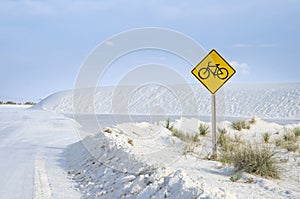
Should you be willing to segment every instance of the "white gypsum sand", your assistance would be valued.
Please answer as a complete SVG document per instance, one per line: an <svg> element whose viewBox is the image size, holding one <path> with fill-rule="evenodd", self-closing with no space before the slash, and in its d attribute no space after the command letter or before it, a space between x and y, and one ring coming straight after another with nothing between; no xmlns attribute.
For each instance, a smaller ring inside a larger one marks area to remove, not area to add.
<svg viewBox="0 0 300 199"><path fill-rule="evenodd" d="M118 96L131 96L129 103L118 103L116 109L121 111L112 116L111 95L113 88L97 88L95 102L86 97L84 90L79 95L83 103L77 105L80 121L76 121L67 116L72 116L72 91L63 91L49 96L32 108L0 106L0 157L1 161L0 196L4 198L32 198L41 196L56 198L216 198L300 198L300 159L299 150L292 152L283 147L275 146L275 141L282 138L287 131L296 127L300 128L299 119L300 106L299 84L295 84L233 85L221 92L218 98L220 103L224 105L222 114L233 117L229 121L224 120L217 125L224 128L233 139L240 139L247 143L265 145L274 150L281 169L280 179L265 178L244 172L236 182L232 182L231 177L236 175L234 167L230 165L224 165L220 162L209 160L211 152L211 133L197 138L199 143L187 143L172 135L173 133L164 127L166 117L180 114L180 105L187 111L191 110L191 115L185 118L175 117L170 121L172 127L193 137L198 130L199 124L210 125L209 119L204 121L193 114L193 106L188 106L192 102L185 86L174 86L175 100L172 92L160 87L144 87L131 94L132 88L123 87L114 94ZM210 95L200 87L194 86L197 94L198 114L210 116ZM239 117L251 118L253 116L272 119L273 123L260 118L246 130L238 131L232 128L232 122ZM93 105L97 114L107 114L104 116L97 116L100 128L92 122L93 114ZM262 142L264 133L270 133L269 143ZM127 105L130 117L125 116L128 112L122 112L122 107ZM158 115L164 112L159 107L165 109L165 115ZM226 103L222 102L222 96L226 98ZM145 121L145 115L150 117Z"/></svg>

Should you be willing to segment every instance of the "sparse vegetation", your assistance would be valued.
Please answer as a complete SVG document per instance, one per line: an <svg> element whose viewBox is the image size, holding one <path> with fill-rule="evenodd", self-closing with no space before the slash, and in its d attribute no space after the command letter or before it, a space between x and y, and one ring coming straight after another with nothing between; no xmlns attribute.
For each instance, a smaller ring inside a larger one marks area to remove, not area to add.
<svg viewBox="0 0 300 199"><path fill-rule="evenodd" d="M233 164L238 171L243 171L264 177L279 178L280 171L278 165L278 163L275 158L276 153L269 148L264 147L260 148L256 146L254 147L249 144L247 145L236 145L229 151L223 151L221 154L221 161L225 163Z"/></svg>
<svg viewBox="0 0 300 199"><path fill-rule="evenodd" d="M270 138L271 136L271 134L267 132L268 133L264 133L262 136L262 140L263 138L264 143L269 143Z"/></svg>
<svg viewBox="0 0 300 199"><path fill-rule="evenodd" d="M174 128L170 131L172 131L172 135L179 138L181 140L185 142L198 142L200 141L199 136L199 135L200 134L196 133L193 135L186 133L177 129Z"/></svg>
<svg viewBox="0 0 300 199"><path fill-rule="evenodd" d="M254 116L249 122L251 124L256 124L257 120Z"/></svg>
<svg viewBox="0 0 300 199"><path fill-rule="evenodd" d="M286 142L285 148L289 151L295 152L299 149L299 145L297 143L293 143L289 142L287 144Z"/></svg>
<svg viewBox="0 0 300 199"><path fill-rule="evenodd" d="M243 129L250 129L250 125L249 122L248 122L244 120L240 121L237 121L232 123L232 127L237 130L240 131Z"/></svg>
<svg viewBox="0 0 300 199"><path fill-rule="evenodd" d="M275 144L277 147L281 147L284 146L284 140L280 138L275 140Z"/></svg>
<svg viewBox="0 0 300 199"><path fill-rule="evenodd" d="M36 103L34 102L25 102L24 105L36 105Z"/></svg>
<svg viewBox="0 0 300 199"><path fill-rule="evenodd" d="M0 105L23 105L21 104L26 105L34 105L37 103L33 102L27 102L23 103L19 102L18 103L13 101L5 101L7 102L0 101Z"/></svg>
<svg viewBox="0 0 300 199"><path fill-rule="evenodd" d="M293 142L293 143L297 142L297 137L292 133L288 131L289 132L286 132L283 136L283 140L287 142Z"/></svg>
<svg viewBox="0 0 300 199"><path fill-rule="evenodd" d="M286 150L295 152L299 149L298 138L296 134L295 133L294 129L290 130L292 131L286 130L284 131L286 131L282 138L280 140L280 138L275 140L275 145L282 148L286 149Z"/></svg>
<svg viewBox="0 0 300 199"><path fill-rule="evenodd" d="M233 182L235 182L241 179L243 175L242 171L237 171L234 175L230 176L230 180Z"/></svg>
<svg viewBox="0 0 300 199"><path fill-rule="evenodd" d="M208 134L209 130L209 125L205 124L200 124L198 129L201 136L206 136Z"/></svg>
<svg viewBox="0 0 300 199"><path fill-rule="evenodd" d="M192 134L186 133L180 130L173 128L170 130L172 131L172 135L178 138L185 143L182 144L183 155L185 155L185 157L188 153L192 153L197 154L196 150L200 143L199 133Z"/></svg>
<svg viewBox="0 0 300 199"><path fill-rule="evenodd" d="M200 144L198 143L185 143L182 148L183 150L183 154L185 157L188 153L192 153L197 154L196 149Z"/></svg>
<svg viewBox="0 0 300 199"><path fill-rule="evenodd" d="M6 102L5 103L5 104L12 105L16 105L17 103L12 101L8 101Z"/></svg>
<svg viewBox="0 0 300 199"><path fill-rule="evenodd" d="M217 141L217 145L218 143L221 147L223 152L226 152L231 150L234 146L234 142L228 134L226 130L227 129L218 129L219 133L219 135ZM223 161L226 163L227 163L227 161Z"/></svg>
<svg viewBox="0 0 300 199"><path fill-rule="evenodd" d="M168 117L165 122L165 128L169 129L167 130L172 130L173 129L173 125L170 124L170 120Z"/></svg>
<svg viewBox="0 0 300 199"><path fill-rule="evenodd" d="M230 137L225 129L218 129L219 133L218 142L221 148L220 161L225 164L231 164L235 166L238 171L243 171L266 177L278 178L280 172L275 157L275 152L269 148L263 147L264 148L254 147L250 144L244 145L240 138L239 139L236 135L234 139ZM236 176L231 176L230 180L235 181L239 180L240 175L234 175Z"/></svg>
<svg viewBox="0 0 300 199"><path fill-rule="evenodd" d="M294 134L296 138L300 137L300 128L298 127L296 127L292 129L292 131Z"/></svg>

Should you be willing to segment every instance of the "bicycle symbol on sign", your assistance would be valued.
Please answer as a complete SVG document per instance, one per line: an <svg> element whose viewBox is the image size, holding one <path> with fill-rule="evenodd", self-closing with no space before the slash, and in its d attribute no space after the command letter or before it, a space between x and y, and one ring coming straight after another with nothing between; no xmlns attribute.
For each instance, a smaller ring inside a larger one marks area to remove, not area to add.
<svg viewBox="0 0 300 199"><path fill-rule="evenodd" d="M204 80L208 78L210 75L210 73L212 73L215 79L216 75L219 79L223 80L227 78L228 76L228 70L226 68L222 68L218 66L221 64L210 65L211 61L209 61L207 67L205 68L200 69L198 72L199 77ZM215 70L214 71L210 68L215 68Z"/></svg>

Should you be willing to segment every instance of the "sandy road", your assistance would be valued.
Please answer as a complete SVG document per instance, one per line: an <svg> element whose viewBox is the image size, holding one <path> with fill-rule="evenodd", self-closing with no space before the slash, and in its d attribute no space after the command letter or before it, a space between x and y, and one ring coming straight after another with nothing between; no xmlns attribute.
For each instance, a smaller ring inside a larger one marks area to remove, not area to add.
<svg viewBox="0 0 300 199"><path fill-rule="evenodd" d="M68 179L64 165L63 150L68 145L78 141L75 131L73 121L60 115L50 113L41 111L27 111L21 108L15 109L14 108L2 110L0 106L0 195L2 199L22 199L43 198L47 199L58 198L80 198L80 194L76 191L72 182Z"/></svg>

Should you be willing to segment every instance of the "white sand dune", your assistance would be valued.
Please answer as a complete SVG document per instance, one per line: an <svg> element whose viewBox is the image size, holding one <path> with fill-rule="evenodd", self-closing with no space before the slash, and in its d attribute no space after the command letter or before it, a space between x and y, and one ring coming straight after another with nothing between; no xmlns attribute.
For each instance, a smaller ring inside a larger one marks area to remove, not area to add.
<svg viewBox="0 0 300 199"><path fill-rule="evenodd" d="M2 178L0 178L0 198L167 198L281 198L300 199L300 151L292 152L277 147L273 144L268 145L277 152L276 156L281 170L280 179L268 179L243 172L240 180L233 182L229 178L235 171L232 166L226 166L217 161L207 160L211 153L211 133L204 137L200 137L200 144L194 147L197 154L185 151L186 143L173 136L171 132L164 127L164 121L151 123L145 122L132 122L125 120L118 122L107 121L109 128L97 130L89 116L95 114L108 114L107 120L113 119L118 114L131 114L143 119L143 115L210 115L210 94L201 85L185 86L163 87L156 84L139 88L130 87L108 88L100 88L94 93L84 89L76 93L75 107L76 113L83 113L83 124L68 117L68 113L73 113L73 91L64 91L53 94L26 111L24 107L0 106L0 170ZM233 129L231 121L222 121L219 125L227 129L229 135L241 138L245 143L262 144L262 134L268 132L271 136L271 144L288 130L296 127L300 128L299 116L300 108L300 84L273 84L257 85L253 84L233 85L219 92L217 96L219 105L218 112L231 116L274 118L298 121L294 124L283 125L267 122L260 119L247 130L238 131ZM174 127L192 135L196 132L200 123L211 124L189 116L191 117L171 121ZM95 94L95 99L89 97L91 93ZM300 146L300 140L296 143Z"/></svg>
<svg viewBox="0 0 300 199"><path fill-rule="evenodd" d="M99 88L92 92L95 97L94 99L87 94L88 91L83 89L75 94L80 104L75 104L76 108L75 112L105 114L138 114L143 115L153 114L176 115L202 115L206 116L210 115L210 96L208 91L204 89L202 85L180 86L175 86L165 87L153 84L151 85L138 88L132 87L119 87L115 88L111 87ZM217 101L220 114L227 116L235 116L269 118L292 119L300 119L300 83L288 83L284 84L235 84L227 86L217 94ZM34 108L63 113L73 113L73 92L69 90L55 93L46 98L36 105Z"/></svg>
<svg viewBox="0 0 300 199"><path fill-rule="evenodd" d="M210 132L206 137L200 137L201 145L197 146L198 155L191 153L183 155L182 147L185 143L171 135L170 131L163 127L163 123L152 124L148 123L125 123L112 128L107 128L95 135L86 137L82 142L73 144L66 150L71 176L78 183L78 187L84 198L205 198L286 198L300 198L300 157L298 153L289 152L276 148L278 160L283 160L279 165L282 169L281 180L266 179L258 176L243 173L241 179L237 182L232 182L229 177L234 174L234 168L230 166L222 166L221 162L206 160L205 158L211 150L211 136ZM231 136L240 135L242 140L250 142L262 143L262 134L268 130L271 134L272 141L281 136L287 128L300 127L300 124L283 126L258 119L256 124L251 125L251 129L240 132L233 129L230 122L219 124L226 128ZM194 119L187 119L183 118L172 123L175 127L191 134L195 133L195 127L204 122ZM252 183L247 181L252 178Z"/></svg>

